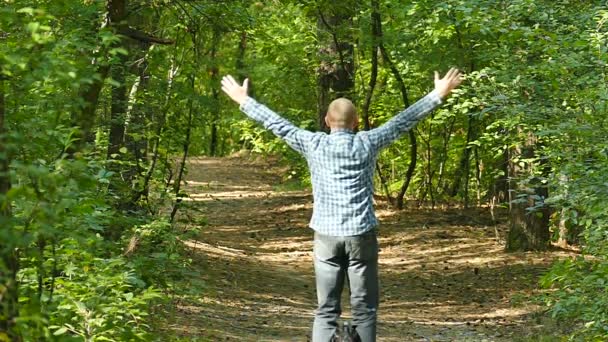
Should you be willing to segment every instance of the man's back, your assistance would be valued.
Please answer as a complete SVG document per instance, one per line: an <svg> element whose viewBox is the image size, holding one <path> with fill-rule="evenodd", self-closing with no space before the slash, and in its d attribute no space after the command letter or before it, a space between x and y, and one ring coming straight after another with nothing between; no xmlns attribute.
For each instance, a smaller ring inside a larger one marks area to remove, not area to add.
<svg viewBox="0 0 608 342"><path fill-rule="evenodd" d="M359 235L375 227L378 223L374 213L373 204L373 175L377 150L373 147L364 132L356 134L349 130L335 131L328 135L324 133L317 133L311 142L310 147L305 154L311 173L311 179L313 187L314 207L310 227L323 234L335 236L348 236Z"/></svg>

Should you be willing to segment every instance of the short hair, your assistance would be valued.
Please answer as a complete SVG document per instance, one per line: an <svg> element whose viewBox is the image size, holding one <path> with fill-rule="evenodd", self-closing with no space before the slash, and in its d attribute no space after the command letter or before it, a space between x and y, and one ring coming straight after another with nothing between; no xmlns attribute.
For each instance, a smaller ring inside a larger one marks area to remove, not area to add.
<svg viewBox="0 0 608 342"><path fill-rule="evenodd" d="M333 126L340 128L351 128L357 117L357 112L355 107L352 102L348 99L344 98L338 98L331 102L328 108L327 115L329 119Z"/></svg>

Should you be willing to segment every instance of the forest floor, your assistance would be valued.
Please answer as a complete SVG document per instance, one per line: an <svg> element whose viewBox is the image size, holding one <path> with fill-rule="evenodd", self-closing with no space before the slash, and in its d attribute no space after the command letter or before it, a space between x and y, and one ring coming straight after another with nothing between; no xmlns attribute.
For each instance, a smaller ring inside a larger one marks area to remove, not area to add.
<svg viewBox="0 0 608 342"><path fill-rule="evenodd" d="M312 261L312 231L307 225L311 212L312 197L310 191L297 189L282 181L283 169L275 163L249 157L227 158L194 158L190 160L187 190L190 197L185 210L181 214L180 221L199 226L206 220L197 239L186 241L204 286L201 293L176 300L165 330L177 339L191 341L308 341L316 302ZM378 330L379 341L533 341L555 329L531 298L538 294L538 278L556 258L569 257L573 252L556 250L540 253L505 253L501 242L506 228L506 219L494 226L486 209L408 209L396 212L380 201L376 206L381 225L379 230L381 299ZM343 316L349 318L348 290L343 291Z"/></svg>

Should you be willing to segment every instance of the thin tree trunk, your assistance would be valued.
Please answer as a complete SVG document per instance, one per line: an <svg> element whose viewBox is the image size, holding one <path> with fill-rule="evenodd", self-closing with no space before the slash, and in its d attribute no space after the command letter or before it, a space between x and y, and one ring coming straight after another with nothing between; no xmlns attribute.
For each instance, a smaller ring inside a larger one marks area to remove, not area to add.
<svg viewBox="0 0 608 342"><path fill-rule="evenodd" d="M567 220L567 211L566 207L562 207L560 213L560 217L558 225L558 235L559 233L557 244L559 247L566 248L568 245L568 229L566 224ZM568 178L564 173L560 173L558 177L560 186L565 189L565 195L568 196L567 186Z"/></svg>
<svg viewBox="0 0 608 342"><path fill-rule="evenodd" d="M468 123L466 140L460 160L454 176L454 182L451 189L449 193L451 197L455 197L458 193L461 187L462 183L462 178L466 176L468 171L468 165L470 161L471 150L472 150L469 144L474 138L475 122L474 116L468 116ZM468 175L467 178L468 181Z"/></svg>
<svg viewBox="0 0 608 342"><path fill-rule="evenodd" d="M6 125L5 86L5 81L0 73L0 228L9 230L8 240L1 244L0 251L2 262L0 266L0 315L3 317L0 320L0 331L7 332L10 341L21 341L21 336L15 329L16 321L19 315L18 300L18 287L17 274L19 270L19 262L18 251L15 247L15 241L18 237L11 234L13 231L11 228L12 215L11 204L7 196L8 193L11 188L10 171L10 153L7 148L8 144Z"/></svg>
<svg viewBox="0 0 608 342"><path fill-rule="evenodd" d="M470 166L470 160L465 164L464 177L464 207L466 210L469 206L469 194Z"/></svg>
<svg viewBox="0 0 608 342"><path fill-rule="evenodd" d="M364 104L362 105L361 115L363 119L364 130L368 130L372 128L370 122L369 113L374 91L377 83L379 44L382 39L382 33L379 9L379 4L377 0L371 0L372 11L371 16L371 29L372 37L371 60L371 73ZM392 205L394 205L394 201L392 197L382 170L380 164L376 161L376 167L382 188L385 193L388 202Z"/></svg>
<svg viewBox="0 0 608 342"><path fill-rule="evenodd" d="M215 157L218 153L218 123L220 116L219 91L217 86L213 86L211 91L212 91L213 104L211 107L211 118L209 154ZM221 36L221 32L217 28L213 30L212 46L210 51L211 65L209 69L211 83L215 85L219 84L219 70L217 58L217 52L219 47Z"/></svg>
<svg viewBox="0 0 608 342"><path fill-rule="evenodd" d="M245 62L244 62L247 45L247 31L242 31L240 37L238 47L238 52L236 60L235 65L237 72L237 74L241 80L246 78L247 74L245 70Z"/></svg>
<svg viewBox="0 0 608 342"><path fill-rule="evenodd" d="M96 60L96 66L93 81L90 85L85 85L79 92L78 97L83 99L82 108L72 115L72 125L78 128L75 133L75 140L74 144L70 145L67 151L72 156L77 152L82 150L85 146L93 140L92 132L96 117L96 110L99 97L103 84L107 76L109 69L109 65L99 65L100 61Z"/></svg>
<svg viewBox="0 0 608 342"><path fill-rule="evenodd" d="M176 200L173 206L170 218L170 222L173 222L178 209L181 202L180 190L183 177L186 165L190 144L192 122L193 120L194 102L192 98L189 101L188 122L185 139L183 145L183 153L180 165L178 172L177 177L174 182L174 193ZM195 77L194 73L191 77L191 81L193 92L194 90Z"/></svg>
<svg viewBox="0 0 608 342"><path fill-rule="evenodd" d="M499 158L493 165L494 168L502 172L494 179L490 189L491 189L491 197L493 198L493 202L497 204L501 203L505 203L509 198L509 193L508 172L509 156L508 149L505 147Z"/></svg>
<svg viewBox="0 0 608 342"><path fill-rule="evenodd" d="M417 162L417 141L416 136L414 130L409 130L408 134L410 142L410 162L407 169L405 177L404 182L396 199L397 209L404 209L404 202L405 194L413 177Z"/></svg>
<svg viewBox="0 0 608 342"><path fill-rule="evenodd" d="M173 222L181 201L180 190L182 181L186 166L186 162L188 155L190 145L191 131L193 123L194 105L194 96L196 93L196 86L195 88L197 70L193 70L190 76L192 94L189 98L188 103L188 120L186 128L186 134L183 145L183 153L177 176L174 182L174 189L175 200L170 217L170 222ZM192 30L191 34L195 64L198 65L199 55L197 40L197 32Z"/></svg>
<svg viewBox="0 0 608 342"><path fill-rule="evenodd" d="M379 49L378 45L382 38L381 24L380 20L379 5L378 0L371 0L371 5L372 9L371 18L372 45L371 52L371 71L370 78L365 100L362 109L362 115L364 126L364 130L369 130L371 127L369 117L369 109L372 101L373 95L377 80L378 68L378 57Z"/></svg>
<svg viewBox="0 0 608 342"><path fill-rule="evenodd" d="M434 191L433 186L433 181L432 158L432 148L431 144L432 136L432 127L433 127L432 123L429 123L428 141L426 139L427 147L427 167L428 181L427 185L430 198L431 202L431 208L434 209L435 203Z"/></svg>
<svg viewBox="0 0 608 342"><path fill-rule="evenodd" d="M475 173L476 187L476 191L477 207L481 206L481 185L482 169L482 165L483 167L482 161L479 156L479 152L477 147L476 146L474 150L475 162Z"/></svg>
<svg viewBox="0 0 608 342"><path fill-rule="evenodd" d="M157 122L155 133L152 143L152 154L151 161L145 173L141 187L134 191L131 197L131 203L136 203L144 195L148 193L150 182L160 155L160 146L161 138L165 128L166 120L170 105L171 94L173 89L173 81L179 69L179 66L177 60L177 48L180 36L179 38L179 34L176 38L176 42L173 55L171 61L171 66L167 78L167 91L166 91L164 103L160 111L160 117L156 120Z"/></svg>
<svg viewBox="0 0 608 342"><path fill-rule="evenodd" d="M413 177L417 162L417 141L414 130L410 130L408 134L410 141L410 160L403 184L395 200L396 205L398 209L403 209L404 198L412 178ZM384 46L383 42L379 42L379 48L383 59L388 65L399 86L403 102L405 108L409 108L410 104L409 97L407 88L396 66L388 54ZM381 25L380 18L378 15L379 25ZM380 26L380 33L381 31L381 26Z"/></svg>
<svg viewBox="0 0 608 342"><path fill-rule="evenodd" d="M130 163L123 175L126 185L134 191L137 186L135 180L139 177L143 177L144 173L144 165L147 165L148 159L148 141L145 137L149 136L147 128L147 119L151 118L150 104L146 103L147 97L147 92L150 80L149 65L149 56L155 45L153 41L138 40L129 44L132 55L129 60L135 61L135 68L130 72L136 72L137 78L133 84L129 93L125 118L125 145L130 157L134 158L135 163ZM131 11L129 18L129 23L137 25L144 25L148 24L149 29L153 32L157 31L160 24L159 20L162 14L161 11L155 11L154 15L148 20L146 15L139 11ZM135 206L134 202L128 201L127 205L131 207Z"/></svg>
<svg viewBox="0 0 608 342"><path fill-rule="evenodd" d="M120 160L120 149L124 142L127 101L126 69L125 64L127 59L123 56L118 64L113 65L111 69L111 78L119 84L113 86L111 91L112 97L110 115L110 126L108 139L107 160ZM114 171L119 171L115 164L110 168Z"/></svg>
<svg viewBox="0 0 608 342"><path fill-rule="evenodd" d="M436 190L440 194L444 194L446 190L444 186L445 164L448 159L448 149L449 143L454 127L456 121L456 117L454 116L449 124L446 128L444 132L443 141L443 149L441 153L441 159L439 167L439 171Z"/></svg>
<svg viewBox="0 0 608 342"><path fill-rule="evenodd" d="M139 64L138 69L138 79L132 86L128 100L126 115L125 130L125 145L130 155L135 158L135 164L130 166L124 174L125 182L132 188L136 178L143 173L143 166L147 161L147 141L144 137L146 134L146 121L148 106L140 103L145 96L150 76L148 70L147 55L151 45L146 48L146 53ZM129 201L129 205L135 204Z"/></svg>
<svg viewBox="0 0 608 342"><path fill-rule="evenodd" d="M403 209L404 198L414 173L417 163L417 141L415 132L413 129L408 132L410 143L410 161L405 177L404 182L396 199L396 204L398 209ZM380 44L380 48L383 58L389 66L399 86L403 102L405 108L409 108L410 104L407 88L398 70L388 55L382 43Z"/></svg>
<svg viewBox="0 0 608 342"><path fill-rule="evenodd" d="M394 200L388 187L388 185L381 168L380 164L376 161L376 171L378 172L379 180L380 178L381 188L382 188L384 192L388 202L392 205L394 205Z"/></svg>

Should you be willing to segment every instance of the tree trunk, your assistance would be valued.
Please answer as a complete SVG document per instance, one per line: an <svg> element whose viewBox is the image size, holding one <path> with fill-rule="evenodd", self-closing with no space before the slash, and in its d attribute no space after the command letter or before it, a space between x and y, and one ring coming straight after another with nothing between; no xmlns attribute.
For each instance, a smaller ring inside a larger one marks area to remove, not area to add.
<svg viewBox="0 0 608 342"><path fill-rule="evenodd" d="M211 118L209 154L212 156L218 155L218 123L220 116L219 93L218 86L213 86L211 91L212 93L213 104L211 107ZM219 70L217 58L217 54L221 37L221 33L218 28L214 29L210 54L211 61L211 65L209 69L210 79L212 84L215 85L219 84Z"/></svg>
<svg viewBox="0 0 608 342"><path fill-rule="evenodd" d="M412 128L408 133L410 141L410 162L407 169L404 181L399 193L396 198L396 205L398 209L403 209L404 205L404 198L414 173L417 163L417 141L415 132ZM379 42L379 48L384 60L388 65L399 86L402 97L404 108L408 108L410 105L408 90L396 66L388 54L382 42ZM377 25L381 25L381 21L380 23Z"/></svg>
<svg viewBox="0 0 608 342"><path fill-rule="evenodd" d="M112 66L111 71L111 78L119 84L112 87L111 96L112 94L110 117L110 126L108 139L107 160L115 159L119 160L120 149L124 143L127 102L126 68L125 66L126 60L123 55L118 64ZM118 171L118 168L113 164L114 166L110 168L114 171Z"/></svg>
<svg viewBox="0 0 608 342"><path fill-rule="evenodd" d="M559 247L566 248L568 245L568 237L567 216L568 212L567 207L563 206L560 212L560 217L558 225L558 235L559 233L557 244ZM564 188L565 194L567 198L568 193L567 188L568 178L564 173L560 173L558 178L559 180L560 187Z"/></svg>
<svg viewBox="0 0 608 342"><path fill-rule="evenodd" d="M103 85L110 70L110 65L107 54L109 50L115 47L117 43L104 47L101 43L93 60L93 73L95 76L91 84L82 86L79 92L79 97L84 100L81 109L71 114L72 126L77 128L75 135L76 142L70 146L67 152L72 156L77 152L82 150L87 144L93 140L93 136L92 132L96 117L95 113ZM154 37L142 32L129 27L126 20L128 15L127 8L128 0L107 0L106 8L108 13L107 18L102 27L106 26L112 28L114 33L146 44L160 44L169 45L175 43L170 40ZM115 144L120 135L119 128L114 126L115 132L113 133L116 140L110 143ZM117 44L122 44L123 39Z"/></svg>
<svg viewBox="0 0 608 342"><path fill-rule="evenodd" d="M509 198L509 205L510 229L508 233L506 247L506 251L521 251L544 250L549 246L550 237L549 226L549 208L543 203L548 194L547 188L542 185L538 177L532 177L531 180L525 181L532 172L531 162L524 162L524 159L533 158L536 141L533 135L529 134L524 147L517 146L512 149L509 161L509 173L508 177L510 181Z"/></svg>
<svg viewBox="0 0 608 342"><path fill-rule="evenodd" d="M174 48L174 52L171 59L171 66L169 70L167 82L167 88L163 105L160 109L160 114L158 118L151 121L156 122L154 135L151 142L152 148L152 154L150 163L143 177L142 185L133 192L130 202L135 203L140 200L141 197L148 194L149 186L160 155L160 143L166 124L167 114L170 108L171 95L173 88L174 79L180 67L177 63L177 48L180 36L178 34L176 38L176 44Z"/></svg>
<svg viewBox="0 0 608 342"><path fill-rule="evenodd" d="M319 57L321 61L318 71L317 85L318 89L318 119L320 130L325 131L329 129L325 123L325 118L328 106L332 99L342 97L352 97L352 93L354 88L354 73L355 69L354 60L354 48L351 36L343 37L341 41L338 36L338 31L345 26L352 27L352 17L354 12L354 8L345 8L339 5L331 3L327 14L319 10L317 21L317 32L321 45L319 48Z"/></svg>
<svg viewBox="0 0 608 342"><path fill-rule="evenodd" d="M238 46L238 51L235 63L236 70L236 74L238 75L239 80L243 81L244 79L248 77L248 73L246 69L245 61L245 57L247 46L247 41L248 37L246 31L242 31L241 34ZM253 85L250 81L249 85L248 92L251 97L255 97L254 92Z"/></svg>
<svg viewBox="0 0 608 342"><path fill-rule="evenodd" d="M440 154L440 159L438 177L436 191L439 194L444 194L447 190L447 185L445 185L444 177L445 173L446 164L448 160L449 156L448 150L449 144L452 134L456 120L456 115L451 120L449 125L444 125L443 140L443 146L442 151Z"/></svg>
<svg viewBox="0 0 608 342"><path fill-rule="evenodd" d="M179 208L181 201L182 201L180 193L181 185L186 166L186 163L189 151L194 111L194 98L196 94L196 76L199 70L194 69L190 75L191 89L192 93L188 100L188 120L186 128L186 135L183 144L183 153L177 176L173 184L173 188L175 197L175 201L170 216L170 222L173 222ZM193 30L191 33L192 45L195 65L199 65L199 52L197 42L197 31Z"/></svg>
<svg viewBox="0 0 608 342"><path fill-rule="evenodd" d="M8 192L11 188L10 171L10 153L7 148L8 144L7 131L5 125L6 114L5 99L5 82L0 73L0 229L7 229L7 233L8 241L3 242L0 246L1 261L0 266L0 331L6 332L10 341L21 341L21 337L18 332L14 329L17 318L19 314L18 303L18 287L17 274L19 270L19 265L18 252L14 245L16 237L12 235L11 223L12 217L11 204L7 196Z"/></svg>
<svg viewBox="0 0 608 342"><path fill-rule="evenodd" d="M454 182L451 189L449 195L454 198L458 193L462 185L462 179L465 178L465 182L468 182L468 175L470 159L472 149L469 145L470 142L474 140L475 128L475 119L470 114L468 118L468 123L466 140L464 148L457 168L454 177Z"/></svg>
<svg viewBox="0 0 608 342"><path fill-rule="evenodd" d="M77 152L82 150L88 142L92 141L92 132L96 117L95 113L100 94L105 80L110 69L108 62L105 59L106 49L100 49L93 62L95 66L94 68L96 76L91 84L83 86L79 92L79 97L84 100L81 109L72 115L72 125L79 128L75 134L76 142L69 148L68 153L72 155ZM126 17L126 4L127 0L108 0L107 5L108 16L105 25L115 28L116 30L120 30L120 26Z"/></svg>
<svg viewBox="0 0 608 342"><path fill-rule="evenodd" d="M123 173L126 184L133 188L133 183L136 178L143 173L143 166L147 161L147 148L148 150L146 135L146 119L148 116L148 106L141 103L141 99L145 97L149 79L147 56L150 46L146 47L146 54L142 57L138 67L138 79L133 85L129 94L126 114L125 131L125 145L130 155L135 159L135 163L129 166L127 170ZM129 205L135 204L129 201Z"/></svg>
<svg viewBox="0 0 608 342"><path fill-rule="evenodd" d="M185 171L186 163L189 151L191 135L191 130L193 117L194 107L194 103L193 98L189 100L188 120L188 124L186 130L186 134L183 145L183 152L177 176L174 182L174 194L176 199L174 204L172 210L170 217L170 222L173 222L176 214L182 201L180 193L181 185L183 177ZM191 75L191 83L194 92L195 74Z"/></svg>
<svg viewBox="0 0 608 342"><path fill-rule="evenodd" d="M369 110L372 101L373 95L377 80L378 70L378 64L379 44L382 38L381 24L380 20L379 5L378 0L371 0L372 13L371 14L371 29L372 37L371 60L371 71L368 89L366 95L365 101L362 108L361 113L364 125L364 130L369 130L371 127L369 117Z"/></svg>
<svg viewBox="0 0 608 342"><path fill-rule="evenodd" d="M148 100L147 93L150 79L149 64L149 56L154 47L154 42L149 41L135 40L128 43L131 51L129 61L129 72L136 74L137 78L131 87L128 98L125 119L125 134L124 139L129 157L134 158L135 162L129 164L123 172L123 177L127 186L132 189L136 188L135 182L138 177L143 177L144 167L148 161L148 135L147 122L151 121L151 113L150 104L146 102ZM161 11L156 11L152 14L141 11L130 11L128 23L141 27L145 27L152 32L157 32L160 24ZM128 201L127 206L134 207L135 203Z"/></svg>
<svg viewBox="0 0 608 342"><path fill-rule="evenodd" d="M361 115L364 126L364 130L368 130L372 128L370 122L369 110L372 100L377 81L378 71L378 63L379 45L382 39L382 31L380 17L378 0L371 0L372 13L371 14L371 30L372 38L371 59L371 73L368 88L363 106L362 105ZM381 186L385 193L388 202L392 205L394 205L394 201L383 173L380 163L376 162L376 170L380 180Z"/></svg>
<svg viewBox="0 0 608 342"><path fill-rule="evenodd" d="M92 132L96 117L96 110L99 97L104 81L108 75L109 66L105 65L99 65L100 61L96 60L96 69L94 73L95 76L93 81L90 85L86 85L80 89L78 97L83 98L83 104L79 111L78 111L72 115L72 125L77 128L74 138L75 138L75 142L68 148L67 152L72 156L77 152L81 151L85 146L93 140Z"/></svg>
<svg viewBox="0 0 608 342"><path fill-rule="evenodd" d="M404 200L406 192L413 177L416 166L417 160L417 141L415 133L413 129L408 132L408 134L410 141L410 162L407 169L405 177L404 182L396 199L396 204L398 209L404 209Z"/></svg>
<svg viewBox="0 0 608 342"><path fill-rule="evenodd" d="M493 167L501 172L498 177L494 179L491 188L491 197L493 202L497 204L501 203L505 203L509 198L509 181L508 183L509 155L508 151L505 146L505 150L501 154L499 159L494 163Z"/></svg>

